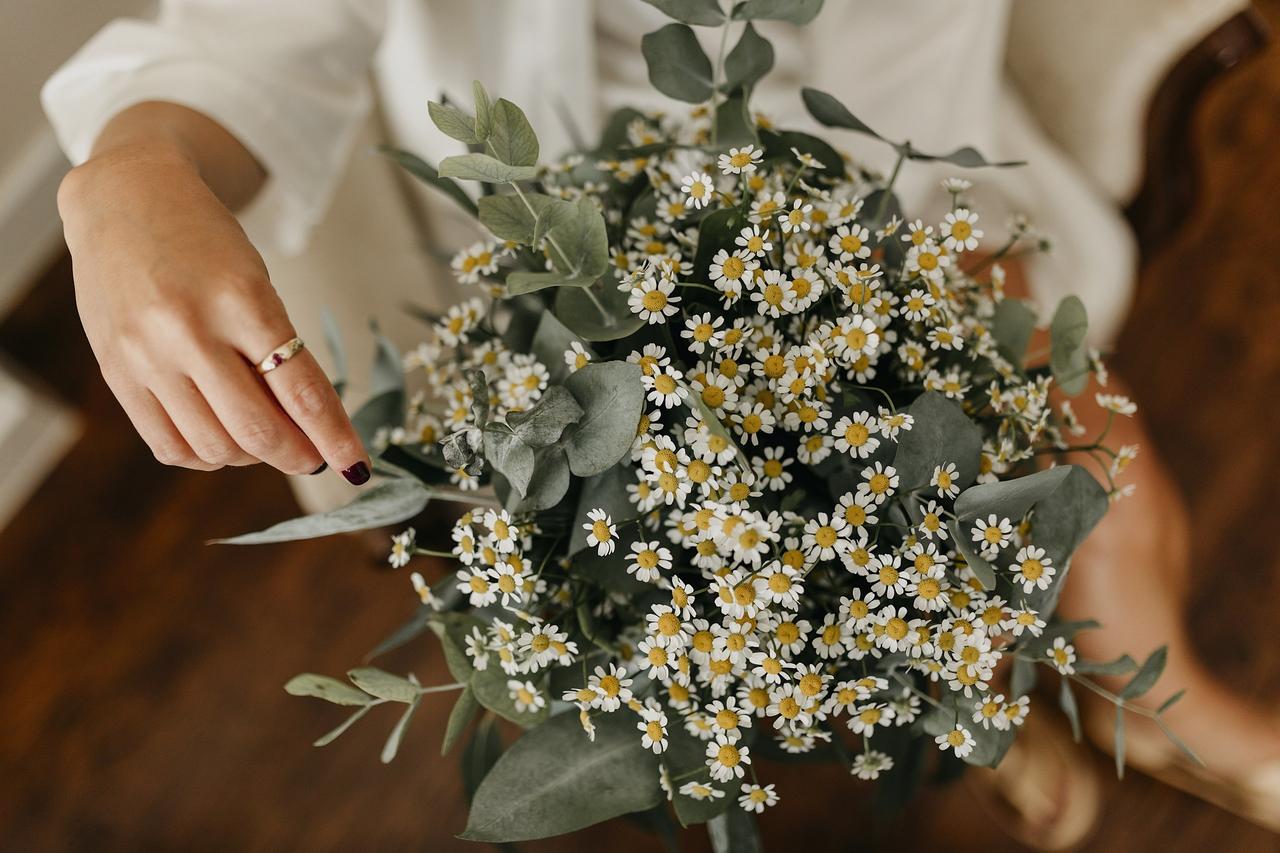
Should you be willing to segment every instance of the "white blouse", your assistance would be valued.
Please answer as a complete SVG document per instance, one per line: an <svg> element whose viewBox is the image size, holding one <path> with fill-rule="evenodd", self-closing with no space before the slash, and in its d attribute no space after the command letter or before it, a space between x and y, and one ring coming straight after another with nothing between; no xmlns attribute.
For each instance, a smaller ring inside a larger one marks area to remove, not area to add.
<svg viewBox="0 0 1280 853"><path fill-rule="evenodd" d="M323 215L376 91L394 142L435 162L459 149L431 125L424 104L444 92L466 103L473 78L524 108L541 138L544 156L570 147L565 115L589 140L610 110L620 106L680 108L649 88L638 40L668 19L640 0L263 0L163 0L156 21L118 20L102 30L47 82L43 104L72 163L85 161L103 125L123 108L149 99L176 102L209 115L238 137L269 171L269 182L242 218L253 241L267 249L303 252L309 231ZM947 165L908 164L898 184L908 214L939 217L947 200L937 181L955 173L972 180L989 248L998 245L1008 215L1021 211L1052 238L1053 251L1031 263L1032 289L1047 308L1069 293L1080 295L1090 312L1092 340L1105 344L1117 330L1130 299L1136 256L1131 234L1117 211L1035 124L1006 78L1004 62L1010 0L954 5L928 0L829 0L816 21L803 29L772 22L759 28L775 44L776 67L756 93L755 105L781 125L816 131L800 102L798 89L805 84L829 91L880 133L940 152L971 143L992 160L1028 160L1024 168L964 170ZM894 153L881 143L845 131L820 131L872 166L889 169ZM714 56L716 31L697 28L706 49Z"/></svg>

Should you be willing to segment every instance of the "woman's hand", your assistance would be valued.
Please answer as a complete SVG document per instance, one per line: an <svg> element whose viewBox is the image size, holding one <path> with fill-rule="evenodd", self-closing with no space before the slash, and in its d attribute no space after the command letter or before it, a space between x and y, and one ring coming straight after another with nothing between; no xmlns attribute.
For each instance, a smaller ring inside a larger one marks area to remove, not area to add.
<svg viewBox="0 0 1280 853"><path fill-rule="evenodd" d="M369 479L369 459L332 386L307 349L261 377L253 365L296 334L260 258L228 208L202 176L203 166L180 147L152 140L109 145L66 176L58 200L73 261L77 304L86 333L107 383L160 463L202 470L264 462L288 474L314 473L326 462L357 485Z"/></svg>

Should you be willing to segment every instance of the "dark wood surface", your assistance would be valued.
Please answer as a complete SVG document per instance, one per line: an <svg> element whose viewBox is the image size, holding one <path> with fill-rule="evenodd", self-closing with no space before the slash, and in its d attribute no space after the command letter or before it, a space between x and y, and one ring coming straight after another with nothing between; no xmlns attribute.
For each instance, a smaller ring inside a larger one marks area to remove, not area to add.
<svg viewBox="0 0 1280 853"><path fill-rule="evenodd" d="M353 665L411 608L406 576L373 565L360 541L348 538L247 549L202 545L209 537L251 530L295 512L287 484L265 469L238 469L207 475L161 468L153 462L102 384L74 314L69 262L62 259L0 327L2 351L84 413L87 432L13 523L0 534L0 848L7 851L452 850L472 847L453 838L466 820L454 759L437 754L449 699L425 702L394 765L383 767L376 758L395 713L373 714L336 743L318 751L308 743L340 720L341 712L321 703L287 697L279 686L299 670L339 673ZM1205 189L1192 222L1145 267L1139 301L1116 360L1133 385L1192 508L1194 523L1194 591L1188 608L1197 641L1225 679L1243 693L1273 703L1280 697L1280 648L1273 639L1280 575L1272 517L1280 465L1280 280L1274 255L1280 211L1280 51L1274 46L1209 93L1192 122ZM978 814L963 786L928 795L904 817L873 820L864 796L838 771L804 765L784 773L782 804L761 822L770 849L940 849L993 852L1021 849ZM1280 849L1277 837L1135 773L1116 783L1099 755L1106 811L1089 851L1263 851ZM534 850L652 849L651 841L623 820L572 838L526 846ZM412 669L428 684L446 678L437 650L425 643L391 657L390 668ZM707 849L701 833L685 833L682 849ZM1273 26L1280 20L1280 1L1261 5Z"/></svg>

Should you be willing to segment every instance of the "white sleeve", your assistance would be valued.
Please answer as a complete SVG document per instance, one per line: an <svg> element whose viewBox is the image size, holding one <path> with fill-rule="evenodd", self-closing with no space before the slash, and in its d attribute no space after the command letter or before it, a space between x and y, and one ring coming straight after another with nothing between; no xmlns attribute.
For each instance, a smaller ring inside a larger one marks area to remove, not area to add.
<svg viewBox="0 0 1280 853"><path fill-rule="evenodd" d="M369 68L383 31L386 0L164 0L156 21L121 19L105 27L47 81L42 92L43 106L71 163L83 163L105 124L124 108L146 101L166 101L189 107L219 122L251 151L270 174L266 186L241 217L252 240L263 247L290 254L303 250L311 227L322 218L359 126L370 107Z"/></svg>

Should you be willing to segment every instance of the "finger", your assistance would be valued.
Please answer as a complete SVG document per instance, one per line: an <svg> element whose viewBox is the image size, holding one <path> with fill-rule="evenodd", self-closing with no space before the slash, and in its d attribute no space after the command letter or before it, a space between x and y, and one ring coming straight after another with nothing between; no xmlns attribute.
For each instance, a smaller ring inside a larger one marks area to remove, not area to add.
<svg viewBox="0 0 1280 853"><path fill-rule="evenodd" d="M264 375L265 382L288 415L306 435L327 463L339 471L351 484L360 485L368 481L371 475L370 460L332 384L311 353L304 349Z"/></svg>
<svg viewBox="0 0 1280 853"><path fill-rule="evenodd" d="M194 379L214 413L231 436L244 451L285 473L292 474L314 474L324 460L312 442L282 409L271 392L239 354L229 347L205 360L194 371Z"/></svg>
<svg viewBox="0 0 1280 853"><path fill-rule="evenodd" d="M177 374L165 378L152 387L152 392L168 414L174 425L199 458L213 467L255 464L258 459L241 448L228 432L211 408L191 377Z"/></svg>
<svg viewBox="0 0 1280 853"><path fill-rule="evenodd" d="M214 467L198 457L175 426L163 407L149 389L109 377L105 377L109 387L135 428L154 456L161 464L199 470L213 470Z"/></svg>

